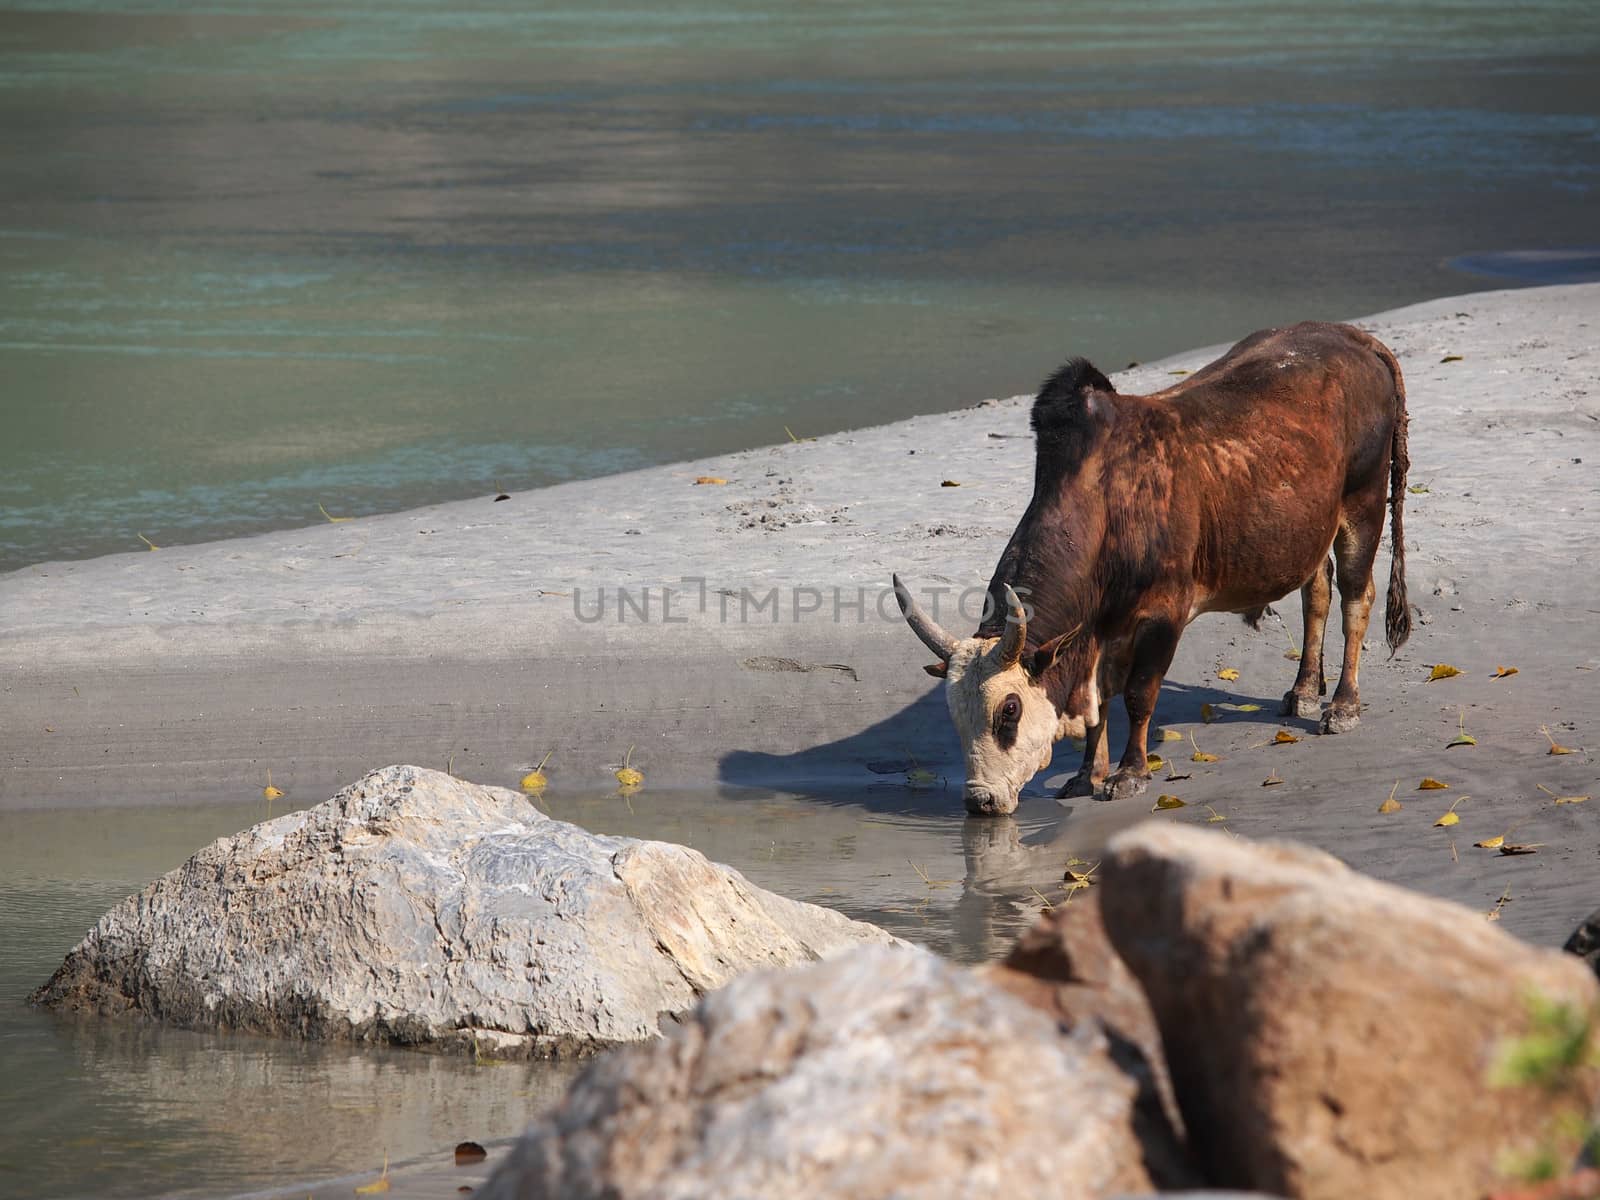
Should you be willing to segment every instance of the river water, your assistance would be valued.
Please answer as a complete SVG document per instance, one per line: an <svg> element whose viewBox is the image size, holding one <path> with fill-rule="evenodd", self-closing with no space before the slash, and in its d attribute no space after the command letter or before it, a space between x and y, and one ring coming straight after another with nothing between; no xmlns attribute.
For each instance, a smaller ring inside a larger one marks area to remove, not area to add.
<svg viewBox="0 0 1600 1200"><path fill-rule="evenodd" d="M1112 367L1304 316L1345 317L1439 294L1551 277L1598 271L1594 220L1600 159L1600 8L1588 1L1367 4L1157 0L1117 14L1043 2L688 3L572 7L511 1L23 0L0 9L0 377L0 568L258 531L597 474L871 423L1026 390L1069 353Z"/></svg>

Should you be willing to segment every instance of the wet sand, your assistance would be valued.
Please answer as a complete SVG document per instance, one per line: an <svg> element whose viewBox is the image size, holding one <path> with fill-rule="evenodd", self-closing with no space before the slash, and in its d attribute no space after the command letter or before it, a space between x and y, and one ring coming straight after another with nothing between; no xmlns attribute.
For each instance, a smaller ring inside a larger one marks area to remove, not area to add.
<svg viewBox="0 0 1600 1200"><path fill-rule="evenodd" d="M629 746L650 787L767 786L820 796L961 773L941 696L919 669L926 656L885 598L891 570L922 587L981 588L1029 493L1032 451L1021 397L889 426L569 485L216 544L35 567L0 578L0 809L257 796L266 779L313 803L375 764L412 760L485 782L511 783L550 749L551 796L606 785ZM1600 782L1591 752L1600 720L1594 532L1600 494L1600 284L1477 294L1413 306L1362 321L1397 350L1410 387L1412 468L1407 510L1411 596L1424 612L1410 645L1388 662L1374 636L1361 678L1367 712L1357 733L1332 739L1276 714L1300 634L1296 598L1255 634L1230 617L1203 617L1186 634L1157 711L1182 778L1113 808L1117 820L1143 814L1160 790L1187 802L1171 819L1221 822L1239 835L1293 837L1326 848L1373 874L1490 910L1502 896L1507 929L1554 943L1595 906ZM1214 356L1213 346L1118 374L1122 390L1151 390ZM1023 817L1059 811L1048 795L1077 765L1066 746L1024 799ZM1471 843L1508 832L1538 853L1506 857ZM927 794L964 822L956 790ZM1461 676L1428 683L1437 662L1459 666ZM1416 792L1424 775L1450 783L1449 791ZM1397 782L1401 813L1376 811ZM1577 753L1553 756L1544 730ZM1477 745L1445 748L1463 726ZM1461 823L1433 826L1453 801ZM616 611L619 586L637 607ZM1557 806L1551 794L1596 799ZM609 608L590 622L600 588ZM1195 746L1221 761L1191 763ZM679 589L664 614L660 588ZM1302 740L1272 745L1279 728Z"/></svg>

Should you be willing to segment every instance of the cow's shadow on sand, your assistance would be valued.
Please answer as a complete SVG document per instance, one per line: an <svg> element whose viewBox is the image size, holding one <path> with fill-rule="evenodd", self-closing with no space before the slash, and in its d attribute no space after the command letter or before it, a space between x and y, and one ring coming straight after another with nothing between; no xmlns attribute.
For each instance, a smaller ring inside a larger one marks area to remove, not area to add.
<svg viewBox="0 0 1600 1200"><path fill-rule="evenodd" d="M773 789L801 793L823 803L857 804L876 811L948 811L958 815L964 770L959 744L948 712L942 686L935 686L899 711L853 735L786 754L741 749L725 754L718 763L719 782L729 786ZM1221 722L1314 728L1316 723L1279 715L1281 695L1247 696L1206 685L1193 685L1168 681L1163 684L1152 727L1197 721L1203 704L1216 706ZM1079 768L1082 753L1069 741L1058 743L1050 768L1039 773L1023 792L1023 797L1052 796ZM1114 765L1126 745L1128 720L1120 698L1111 703L1108 716L1111 759ZM1246 703L1258 706L1255 712L1237 710ZM1150 751L1159 753L1159 743L1152 741Z"/></svg>

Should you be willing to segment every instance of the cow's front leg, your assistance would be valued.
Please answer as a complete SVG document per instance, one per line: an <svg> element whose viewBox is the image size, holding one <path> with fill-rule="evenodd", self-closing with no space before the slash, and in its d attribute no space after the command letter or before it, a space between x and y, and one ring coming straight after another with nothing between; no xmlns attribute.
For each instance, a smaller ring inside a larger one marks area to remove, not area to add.
<svg viewBox="0 0 1600 1200"><path fill-rule="evenodd" d="M1089 797L1097 794L1110 772L1108 739L1106 735L1105 709L1102 704L1100 712L1101 718L1098 724L1086 727L1084 752L1079 771L1059 790L1057 798Z"/></svg>
<svg viewBox="0 0 1600 1200"><path fill-rule="evenodd" d="M1175 651L1182 625L1179 620L1162 618L1144 622L1136 641L1123 694L1130 725L1128 743L1117 770L1107 781L1105 798L1115 800L1140 794L1147 788L1152 776L1148 763L1147 737L1160 687Z"/></svg>
<svg viewBox="0 0 1600 1200"><path fill-rule="evenodd" d="M1329 557L1301 588L1303 615L1303 642L1298 673L1292 689L1283 696L1282 715L1293 715L1305 719L1317 719L1321 712L1321 696L1327 692L1324 670L1324 647L1326 623L1331 601L1334 561Z"/></svg>

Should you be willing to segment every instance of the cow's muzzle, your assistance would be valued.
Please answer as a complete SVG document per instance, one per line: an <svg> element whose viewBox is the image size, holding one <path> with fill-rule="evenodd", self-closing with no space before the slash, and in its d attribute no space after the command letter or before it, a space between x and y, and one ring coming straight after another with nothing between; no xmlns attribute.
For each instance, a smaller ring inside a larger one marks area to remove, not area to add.
<svg viewBox="0 0 1600 1200"><path fill-rule="evenodd" d="M967 784L963 792L963 800L968 813L975 816L995 816L1009 814L1016 808L1017 801L1015 797L999 794L983 786Z"/></svg>

